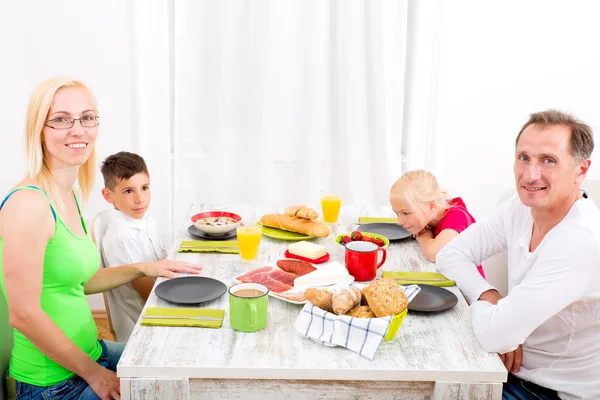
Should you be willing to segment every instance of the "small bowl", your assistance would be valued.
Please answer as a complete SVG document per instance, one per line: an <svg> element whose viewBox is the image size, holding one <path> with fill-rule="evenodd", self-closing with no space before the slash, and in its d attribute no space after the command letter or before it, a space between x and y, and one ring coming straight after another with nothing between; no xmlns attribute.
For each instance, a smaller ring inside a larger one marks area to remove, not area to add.
<svg viewBox="0 0 600 400"><path fill-rule="evenodd" d="M395 336L407 314L408 310L408 308L406 308L406 309L398 314L394 315L394 316L388 328L388 331L385 336L383 340L383 341L387 341L392 340Z"/></svg>
<svg viewBox="0 0 600 400"><path fill-rule="evenodd" d="M242 218L238 215L230 212L220 211L207 211L196 214L190 218L197 229L209 235L218 236L224 235L236 229L236 228L240 223ZM214 221L219 218L230 218L235 222L228 223L221 225L209 225L204 222L207 218L210 221Z"/></svg>
<svg viewBox="0 0 600 400"><path fill-rule="evenodd" d="M390 243L389 239L384 236L378 234L366 232L361 232L362 235L367 237L383 239L384 243L383 248L387 247ZM336 243L341 244L339 245L344 245L341 241L342 237L347 235L350 236L351 232L350 232L338 235L335 239Z"/></svg>

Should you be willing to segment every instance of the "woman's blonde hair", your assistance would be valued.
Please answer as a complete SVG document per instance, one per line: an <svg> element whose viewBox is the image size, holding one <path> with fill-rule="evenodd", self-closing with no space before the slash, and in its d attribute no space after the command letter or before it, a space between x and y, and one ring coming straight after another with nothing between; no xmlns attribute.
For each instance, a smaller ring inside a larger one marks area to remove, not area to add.
<svg viewBox="0 0 600 400"><path fill-rule="evenodd" d="M423 170L415 170L404 173L399 179L395 181L390 190L390 199L395 198L404 199L410 206L421 222L427 224L431 221L424 221L424 212L427 208L427 203L434 201L438 209L445 209L449 206L446 201L448 197L448 193L440 188L439 184L433 174Z"/></svg>
<svg viewBox="0 0 600 400"><path fill-rule="evenodd" d="M46 80L36 87L30 98L28 106L25 133L26 152L28 167L28 178L41 187L54 201L57 207L62 208L63 206L55 181L49 169L47 161L47 155L44 151L42 131L46 121L51 104L57 91L63 88L83 88L88 91L92 100L94 112L98 115L96 99L90 89L82 81L66 77L55 77ZM85 163L79 167L78 176L78 182L84 202L88 199L93 189L95 177L95 148Z"/></svg>

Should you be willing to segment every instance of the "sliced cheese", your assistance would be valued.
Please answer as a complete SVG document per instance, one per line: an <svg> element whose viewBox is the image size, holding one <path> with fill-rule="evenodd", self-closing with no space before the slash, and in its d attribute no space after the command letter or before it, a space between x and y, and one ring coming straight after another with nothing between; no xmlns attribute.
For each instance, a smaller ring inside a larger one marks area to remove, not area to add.
<svg viewBox="0 0 600 400"><path fill-rule="evenodd" d="M288 251L292 254L314 260L326 255L327 251L325 247L317 244L305 241L302 241L291 244L288 248Z"/></svg>
<svg viewBox="0 0 600 400"><path fill-rule="evenodd" d="M337 262L332 262L332 263L324 265L315 271L299 277L294 280L294 288L299 289L305 289L311 287L315 287L331 285L341 283L351 282L353 278L348 272L344 265Z"/></svg>

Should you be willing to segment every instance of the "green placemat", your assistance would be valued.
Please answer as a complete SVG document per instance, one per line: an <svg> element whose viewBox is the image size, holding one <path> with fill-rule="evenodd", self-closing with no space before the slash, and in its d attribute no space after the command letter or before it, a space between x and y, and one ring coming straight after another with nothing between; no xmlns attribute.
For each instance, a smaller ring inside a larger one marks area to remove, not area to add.
<svg viewBox="0 0 600 400"><path fill-rule="evenodd" d="M218 328L222 326L225 311L221 309L180 308L147 308L142 318L141 325L150 326L178 326L195 327ZM219 318L216 320L199 320L180 318L167 318L163 319L157 318L144 318L147 316L189 317L201 317L199 316Z"/></svg>
<svg viewBox="0 0 600 400"><path fill-rule="evenodd" d="M239 249L239 245L237 241L200 241L182 241L178 252L212 252L227 253L238 254L240 250Z"/></svg>
<svg viewBox="0 0 600 400"><path fill-rule="evenodd" d="M434 286L439 286L444 287L455 286L455 281L450 280L440 273L430 272L400 272L382 271L382 277L395 279L398 283L403 285L416 284L424 284Z"/></svg>
<svg viewBox="0 0 600 400"><path fill-rule="evenodd" d="M397 222L397 218L396 218L373 217L363 216L358 218L358 220L360 224L371 223L378 223L376 222L385 223L395 223Z"/></svg>
<svg viewBox="0 0 600 400"><path fill-rule="evenodd" d="M263 235L272 238L281 240L296 241L310 239L315 238L312 236L296 232L289 231L271 227L263 226Z"/></svg>

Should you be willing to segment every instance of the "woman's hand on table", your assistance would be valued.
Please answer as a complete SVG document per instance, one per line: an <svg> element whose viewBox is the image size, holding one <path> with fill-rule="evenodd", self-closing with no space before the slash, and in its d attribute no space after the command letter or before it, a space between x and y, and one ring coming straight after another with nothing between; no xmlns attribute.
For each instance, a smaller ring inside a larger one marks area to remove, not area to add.
<svg viewBox="0 0 600 400"><path fill-rule="evenodd" d="M105 400L120 400L120 381L115 372L99 365L98 368L94 370L90 377L85 380L100 399Z"/></svg>
<svg viewBox="0 0 600 400"><path fill-rule="evenodd" d="M151 277L163 277L172 278L177 276L176 272L194 274L198 274L202 267L202 266L182 261L170 260L166 259L164 260L147 263L142 263L140 267L141 272L146 276Z"/></svg>

